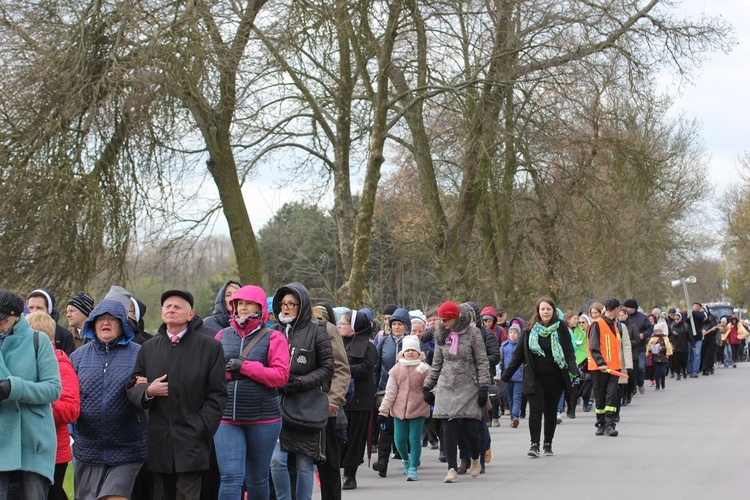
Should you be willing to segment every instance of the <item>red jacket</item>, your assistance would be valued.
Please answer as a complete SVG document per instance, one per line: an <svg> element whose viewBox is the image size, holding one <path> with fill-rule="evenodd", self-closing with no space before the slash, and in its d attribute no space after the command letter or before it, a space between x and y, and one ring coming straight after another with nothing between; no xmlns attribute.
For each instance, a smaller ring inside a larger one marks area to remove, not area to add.
<svg viewBox="0 0 750 500"><path fill-rule="evenodd" d="M72 461L72 455L70 443L70 437L68 425L74 422L78 419L80 411L80 399L78 378L68 357L63 350L56 349L55 353L57 357L62 387L60 399L52 404L52 408L57 437L57 445L56 464L66 463Z"/></svg>

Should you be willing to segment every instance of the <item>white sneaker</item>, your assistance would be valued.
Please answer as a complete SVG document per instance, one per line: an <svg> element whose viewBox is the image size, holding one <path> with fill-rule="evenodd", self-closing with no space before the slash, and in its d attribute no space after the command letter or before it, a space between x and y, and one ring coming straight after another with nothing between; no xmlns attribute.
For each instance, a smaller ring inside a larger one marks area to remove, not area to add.
<svg viewBox="0 0 750 500"><path fill-rule="evenodd" d="M557 414L556 422L557 424L561 424L562 422L562 414L560 413Z"/></svg>
<svg viewBox="0 0 750 500"><path fill-rule="evenodd" d="M454 468L450 468L443 482L446 483L454 483L458 480L457 479L458 476L456 471Z"/></svg>

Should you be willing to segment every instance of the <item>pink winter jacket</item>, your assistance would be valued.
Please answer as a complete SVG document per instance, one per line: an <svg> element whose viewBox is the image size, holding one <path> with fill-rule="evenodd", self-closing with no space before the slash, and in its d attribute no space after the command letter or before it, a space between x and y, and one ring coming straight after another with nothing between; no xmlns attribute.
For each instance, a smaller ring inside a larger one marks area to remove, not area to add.
<svg viewBox="0 0 750 500"><path fill-rule="evenodd" d="M430 407L423 399L422 389L424 381L430 370L429 366L424 361L425 357L424 352L420 354L421 365L412 366L403 365L399 360L403 358L403 352L398 352L396 364L390 371L384 398L379 409L379 415L390 416L403 420L421 417L429 418L430 414Z"/></svg>

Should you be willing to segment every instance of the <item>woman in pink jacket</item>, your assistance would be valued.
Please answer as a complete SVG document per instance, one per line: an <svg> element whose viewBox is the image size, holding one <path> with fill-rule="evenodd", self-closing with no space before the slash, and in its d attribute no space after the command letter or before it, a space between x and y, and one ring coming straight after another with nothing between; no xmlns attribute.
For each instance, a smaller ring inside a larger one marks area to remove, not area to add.
<svg viewBox="0 0 750 500"><path fill-rule="evenodd" d="M394 439L395 445L402 459L407 481L418 481L418 475L417 471L421 455L421 445L422 429L426 418L430 417L430 406L422 399L422 389L424 381L429 372L430 368L424 361L426 355L420 351L420 340L415 336L408 335L402 341L403 349L397 356L397 361L394 367L390 370L384 399L380 407L377 422L382 425L386 422L389 415L394 417Z"/></svg>

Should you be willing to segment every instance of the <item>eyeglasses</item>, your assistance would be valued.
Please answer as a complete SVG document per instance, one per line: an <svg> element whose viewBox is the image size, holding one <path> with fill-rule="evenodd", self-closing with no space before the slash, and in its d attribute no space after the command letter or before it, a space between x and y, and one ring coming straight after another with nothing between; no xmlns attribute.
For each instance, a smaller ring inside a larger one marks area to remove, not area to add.
<svg viewBox="0 0 750 500"><path fill-rule="evenodd" d="M95 318L95 322L98 323L104 323L102 322L110 323L114 323L116 320L117 322L116 318L110 315L102 315Z"/></svg>
<svg viewBox="0 0 750 500"><path fill-rule="evenodd" d="M299 304L298 303L290 302L289 303L285 302L281 302L280 304L280 308L283 309L293 309L299 306Z"/></svg>

